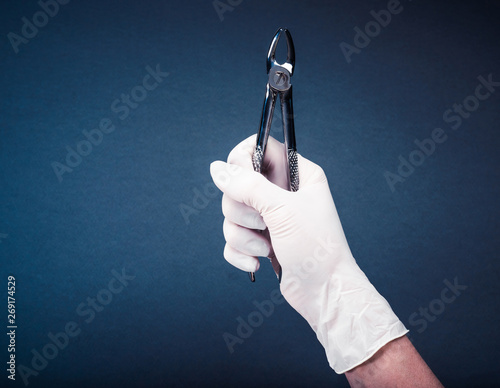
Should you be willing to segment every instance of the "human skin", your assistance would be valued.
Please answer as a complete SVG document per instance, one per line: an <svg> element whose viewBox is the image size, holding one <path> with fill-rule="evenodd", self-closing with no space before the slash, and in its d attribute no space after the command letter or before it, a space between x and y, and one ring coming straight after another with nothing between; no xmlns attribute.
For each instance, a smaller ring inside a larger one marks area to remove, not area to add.
<svg viewBox="0 0 500 388"><path fill-rule="evenodd" d="M372 357L362 364L346 372L345 375L349 383L352 388L390 387L421 388L435 388L443 386L436 377L410 341L405 335L388 343L383 347Z"/></svg>

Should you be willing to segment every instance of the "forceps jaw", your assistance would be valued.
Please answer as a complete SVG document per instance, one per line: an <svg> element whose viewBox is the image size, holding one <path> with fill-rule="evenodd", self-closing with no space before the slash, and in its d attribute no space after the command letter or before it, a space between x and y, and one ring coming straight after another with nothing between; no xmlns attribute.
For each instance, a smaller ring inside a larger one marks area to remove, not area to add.
<svg viewBox="0 0 500 388"><path fill-rule="evenodd" d="M279 28L275 34L270 45L267 58L267 64L268 82L266 86L266 93L263 106L259 130L257 135L256 146L252 159L254 170L260 173L272 122L276 100L279 95L281 108L284 140L287 156L289 189L292 191L298 191L298 166L296 152L296 145L294 127L291 78L293 73L295 62L295 53L293 41L290 32L284 28ZM287 58L285 63L281 64L276 61L276 49L280 39L284 33L287 45Z"/></svg>
<svg viewBox="0 0 500 388"><path fill-rule="evenodd" d="M292 77L295 64L295 53L293 41L290 32L285 28L280 28L276 32L269 49L267 59L267 73L269 73L272 67L277 66L285 67L288 71ZM279 64L276 60L276 49L279 41L282 34L286 34L285 35L287 46L287 58L285 64Z"/></svg>

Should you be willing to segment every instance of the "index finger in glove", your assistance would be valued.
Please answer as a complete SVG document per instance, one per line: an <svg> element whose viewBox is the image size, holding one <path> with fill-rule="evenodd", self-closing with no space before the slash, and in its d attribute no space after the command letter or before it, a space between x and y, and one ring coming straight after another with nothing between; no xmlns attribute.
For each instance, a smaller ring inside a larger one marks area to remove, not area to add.
<svg viewBox="0 0 500 388"><path fill-rule="evenodd" d="M233 164L225 163L221 161L214 161L210 166L210 171L214 182L218 188L234 200L245 204L257 210L261 215L279 205L283 201L283 197L291 193L282 189L270 182L263 176L253 171L248 170Z"/></svg>
<svg viewBox="0 0 500 388"><path fill-rule="evenodd" d="M252 135L241 142L233 148L229 154L227 159L227 163L234 164L242 167L248 169L253 170L252 157L255 149L256 139L256 135Z"/></svg>
<svg viewBox="0 0 500 388"><path fill-rule="evenodd" d="M261 170L261 173L270 181L284 189L288 189L288 185L287 176L288 178L286 153L284 144L270 136L268 139ZM252 160L256 145L256 135L252 135L237 145L230 153L227 160L228 163L235 164L247 169L253 169L253 165Z"/></svg>

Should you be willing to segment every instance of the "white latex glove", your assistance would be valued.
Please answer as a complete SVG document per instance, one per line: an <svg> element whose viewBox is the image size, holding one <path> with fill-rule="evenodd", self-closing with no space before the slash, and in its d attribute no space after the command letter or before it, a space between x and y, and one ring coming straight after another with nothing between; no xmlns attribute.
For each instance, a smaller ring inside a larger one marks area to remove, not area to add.
<svg viewBox="0 0 500 388"><path fill-rule="evenodd" d="M253 172L252 155L255 145L255 136L251 136L233 149L228 158L228 163L217 161L211 164L211 174L215 184L223 193L222 208L225 219L223 228L226 241L224 256L228 262L245 271L258 271L259 265L258 256L277 259L282 268L281 292L290 305L304 317L316 333L320 342L324 347L331 367L340 374L352 369L370 358L384 345L408 332L392 310L388 303L376 290L358 266L350 251L330 191L326 177L321 167L298 155L300 184L297 192L285 191L286 164L284 145L270 137L268 143L262 170L264 175Z"/></svg>

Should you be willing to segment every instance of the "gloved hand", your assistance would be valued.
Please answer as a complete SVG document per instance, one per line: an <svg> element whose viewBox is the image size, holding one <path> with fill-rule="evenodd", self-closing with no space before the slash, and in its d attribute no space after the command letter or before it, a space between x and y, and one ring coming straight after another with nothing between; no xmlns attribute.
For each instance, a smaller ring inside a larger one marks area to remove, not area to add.
<svg viewBox="0 0 500 388"><path fill-rule="evenodd" d="M300 184L297 192L286 191L286 163L284 145L269 137L261 175L253 171L252 156L255 145L255 136L251 136L233 149L229 155L227 163L216 161L211 164L211 174L215 184L223 192L222 209L225 217L223 229L226 242L224 254L227 261L242 270L250 272L258 270L259 266L258 256L278 260L282 268L281 292L290 305L304 317L316 333L319 341L324 347L331 367L339 374L346 372L367 360L388 342L404 335L408 331L394 313L388 303L376 290L358 266L350 251L333 201L325 174L319 166L298 155Z"/></svg>

